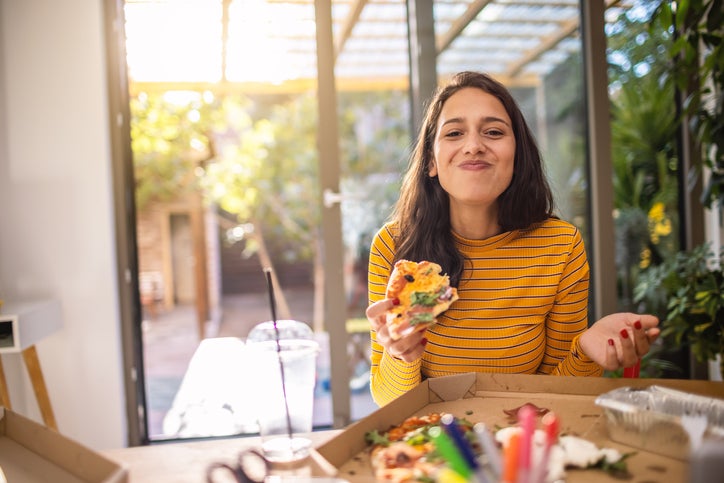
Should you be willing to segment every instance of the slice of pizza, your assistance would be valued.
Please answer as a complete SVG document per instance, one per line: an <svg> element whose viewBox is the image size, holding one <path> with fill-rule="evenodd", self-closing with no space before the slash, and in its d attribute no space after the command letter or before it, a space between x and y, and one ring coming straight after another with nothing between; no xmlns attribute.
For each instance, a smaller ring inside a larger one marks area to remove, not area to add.
<svg viewBox="0 0 724 483"><path fill-rule="evenodd" d="M436 317L449 308L452 303L458 299L457 289L450 286L449 277L442 273L440 265L427 261L415 262L403 259L396 262L389 279L386 292L386 298L396 298L401 302L386 313L387 326L392 339L396 340L410 333L424 329L436 322Z"/></svg>
<svg viewBox="0 0 724 483"><path fill-rule="evenodd" d="M431 431L442 429L442 420L447 414L457 426L459 432L471 445L471 451L479 453L480 449L472 430L473 424L465 419L459 419L448 413L435 412L422 416L412 416L384 431L373 430L365 434L370 450L370 462L376 480L391 483L404 483L445 481L440 476L448 462L437 446Z"/></svg>

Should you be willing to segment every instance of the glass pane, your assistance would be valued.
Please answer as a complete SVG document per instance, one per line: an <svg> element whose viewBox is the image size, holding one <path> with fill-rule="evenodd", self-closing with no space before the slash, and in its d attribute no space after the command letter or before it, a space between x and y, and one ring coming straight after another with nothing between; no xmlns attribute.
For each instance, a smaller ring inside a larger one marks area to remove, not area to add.
<svg viewBox="0 0 724 483"><path fill-rule="evenodd" d="M384 224L399 193L401 175L406 165L411 136L409 129L410 124L409 95L406 88L396 89L383 89L359 92L343 91L339 93L340 135L342 170L341 189L343 196L342 208L345 255L344 269L346 284L348 314L347 325L350 366L351 416L355 421L378 408L372 400L369 388L370 341L369 334L370 326L364 312L368 304L367 277L370 244L375 233Z"/></svg>
<svg viewBox="0 0 724 483"><path fill-rule="evenodd" d="M400 176L406 162L406 152L410 144L409 68L405 2L400 0L372 0L365 5L357 23L350 32L346 24L355 6L353 2L335 2L333 7L335 43L343 46L335 64L335 74L338 90L337 98L341 179L340 179L342 226L344 249L344 274L347 311L346 327L348 338L346 342L349 364L350 414L353 421L362 418L378 408L371 398L369 387L370 344L369 325L364 312L368 304L367 281L369 250L373 235L382 226L399 194Z"/></svg>
<svg viewBox="0 0 724 483"><path fill-rule="evenodd" d="M313 2L278 2L263 0L236 0L231 3L229 15L229 39L227 51L226 79L236 82L250 82L275 83L290 79L314 79L316 74L315 10Z"/></svg>
<svg viewBox="0 0 724 483"><path fill-rule="evenodd" d="M176 64L187 64L187 68L154 69L154 57L163 52L172 57L165 40L154 34L176 12L189 12L193 17L173 28L178 37L195 38L200 31L211 59L221 54L222 18L221 5L204 4L216 13L195 15L188 2L135 2L126 3L132 122L132 143L134 160L139 280L143 310L142 335L148 433L151 441L257 433L249 381L254 365L245 355L244 340L255 325L272 318L264 267L274 268L277 319L291 318L307 323L323 342L321 287L315 287L315 271L320 265L318 180L316 70L294 70L287 57L282 64L253 57L260 52L270 55L263 45L283 47L268 26L279 21L278 4L272 2L259 11L257 2L230 3L227 54L236 61L225 63L230 83L212 83L222 78L222 62L197 63L193 56ZM315 404L314 426L329 426L332 416L328 390L320 383L315 394L322 402ZM312 4L284 10L284 20L307 29L315 15ZM259 29L252 43L239 29L249 29L250 18ZM195 52L187 44L181 43L173 56ZM274 72L256 68L271 64L290 68ZM276 81L297 82L294 89L279 89ZM188 66L201 66L198 72Z"/></svg>
<svg viewBox="0 0 724 483"><path fill-rule="evenodd" d="M634 292L637 281L646 269L672 257L679 247L678 190L674 91L670 85L663 88L659 81L667 66L663 53L672 39L657 23L650 29L651 14L661 1L637 0L628 3L627 8L608 9L607 36L609 68L609 92L612 108L612 149L614 172L615 229L619 292L619 305L622 310L637 310Z"/></svg>
<svg viewBox="0 0 724 483"><path fill-rule="evenodd" d="M554 194L559 216L580 228L588 247L588 216L585 127L586 123L580 37L578 31L580 8L577 0L559 2L487 2L479 12L438 56L438 73L442 79L460 71L469 70L486 72L508 87L516 99L539 144ZM453 32L459 25L459 16L474 3L468 1L452 3L437 1L435 5L435 29L438 39L451 37Z"/></svg>
<svg viewBox="0 0 724 483"><path fill-rule="evenodd" d="M222 7L222 0L191 0L180 2L152 2L139 0L126 2L124 11L126 19L126 48L128 60L129 74L135 81L202 81L215 82L221 79Z"/></svg>

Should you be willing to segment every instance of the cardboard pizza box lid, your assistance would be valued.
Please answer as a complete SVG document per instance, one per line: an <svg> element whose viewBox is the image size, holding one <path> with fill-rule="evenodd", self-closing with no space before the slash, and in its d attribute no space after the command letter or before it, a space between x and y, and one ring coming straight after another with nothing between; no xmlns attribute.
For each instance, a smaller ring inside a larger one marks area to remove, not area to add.
<svg viewBox="0 0 724 483"><path fill-rule="evenodd" d="M128 482L127 470L116 463L51 429L6 408L0 406L0 469L9 483L17 482L30 483L124 483Z"/></svg>

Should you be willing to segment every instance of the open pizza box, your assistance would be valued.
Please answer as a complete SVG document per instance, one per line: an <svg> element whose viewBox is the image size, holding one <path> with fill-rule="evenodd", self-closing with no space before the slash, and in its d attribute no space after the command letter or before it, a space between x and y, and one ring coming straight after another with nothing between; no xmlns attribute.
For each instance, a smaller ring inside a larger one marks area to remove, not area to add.
<svg viewBox="0 0 724 483"><path fill-rule="evenodd" d="M51 429L6 408L0 407L0 481L29 483L128 483L127 470L116 463Z"/></svg>
<svg viewBox="0 0 724 483"><path fill-rule="evenodd" d="M369 459L365 435L372 430L384 431L413 415L423 415L433 412L448 412L473 423L482 422L492 429L515 425L505 410L515 409L528 402L554 412L560 417L560 434L571 434L588 440L601 447L618 449L621 453L636 453L627 459L628 470L636 481L686 481L688 477L688 458L676 459L610 439L604 410L594 403L599 395L620 387L636 387L643 388L653 385L668 387L694 394L724 399L724 385L704 381L682 380L593 378L532 375L475 374L471 373L425 380L422 384L366 417L352 424L339 434L318 447L312 453L312 472L319 476L334 476L354 483L375 481ZM616 481L613 477L600 470L586 470L572 469L567 472L567 481L577 482Z"/></svg>

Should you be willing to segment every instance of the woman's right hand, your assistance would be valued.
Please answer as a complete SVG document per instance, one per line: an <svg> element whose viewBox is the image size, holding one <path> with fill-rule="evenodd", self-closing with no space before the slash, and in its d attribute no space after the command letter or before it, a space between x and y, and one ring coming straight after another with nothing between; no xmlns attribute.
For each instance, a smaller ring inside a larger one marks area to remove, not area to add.
<svg viewBox="0 0 724 483"><path fill-rule="evenodd" d="M398 299L383 299L370 305L366 311L366 315L371 325L372 330L376 331L376 341L383 346L385 350L389 355L407 362L413 362L419 359L423 354L427 340L424 336L426 331L422 330L414 331L397 340L392 340L386 324L386 312L400 303Z"/></svg>

